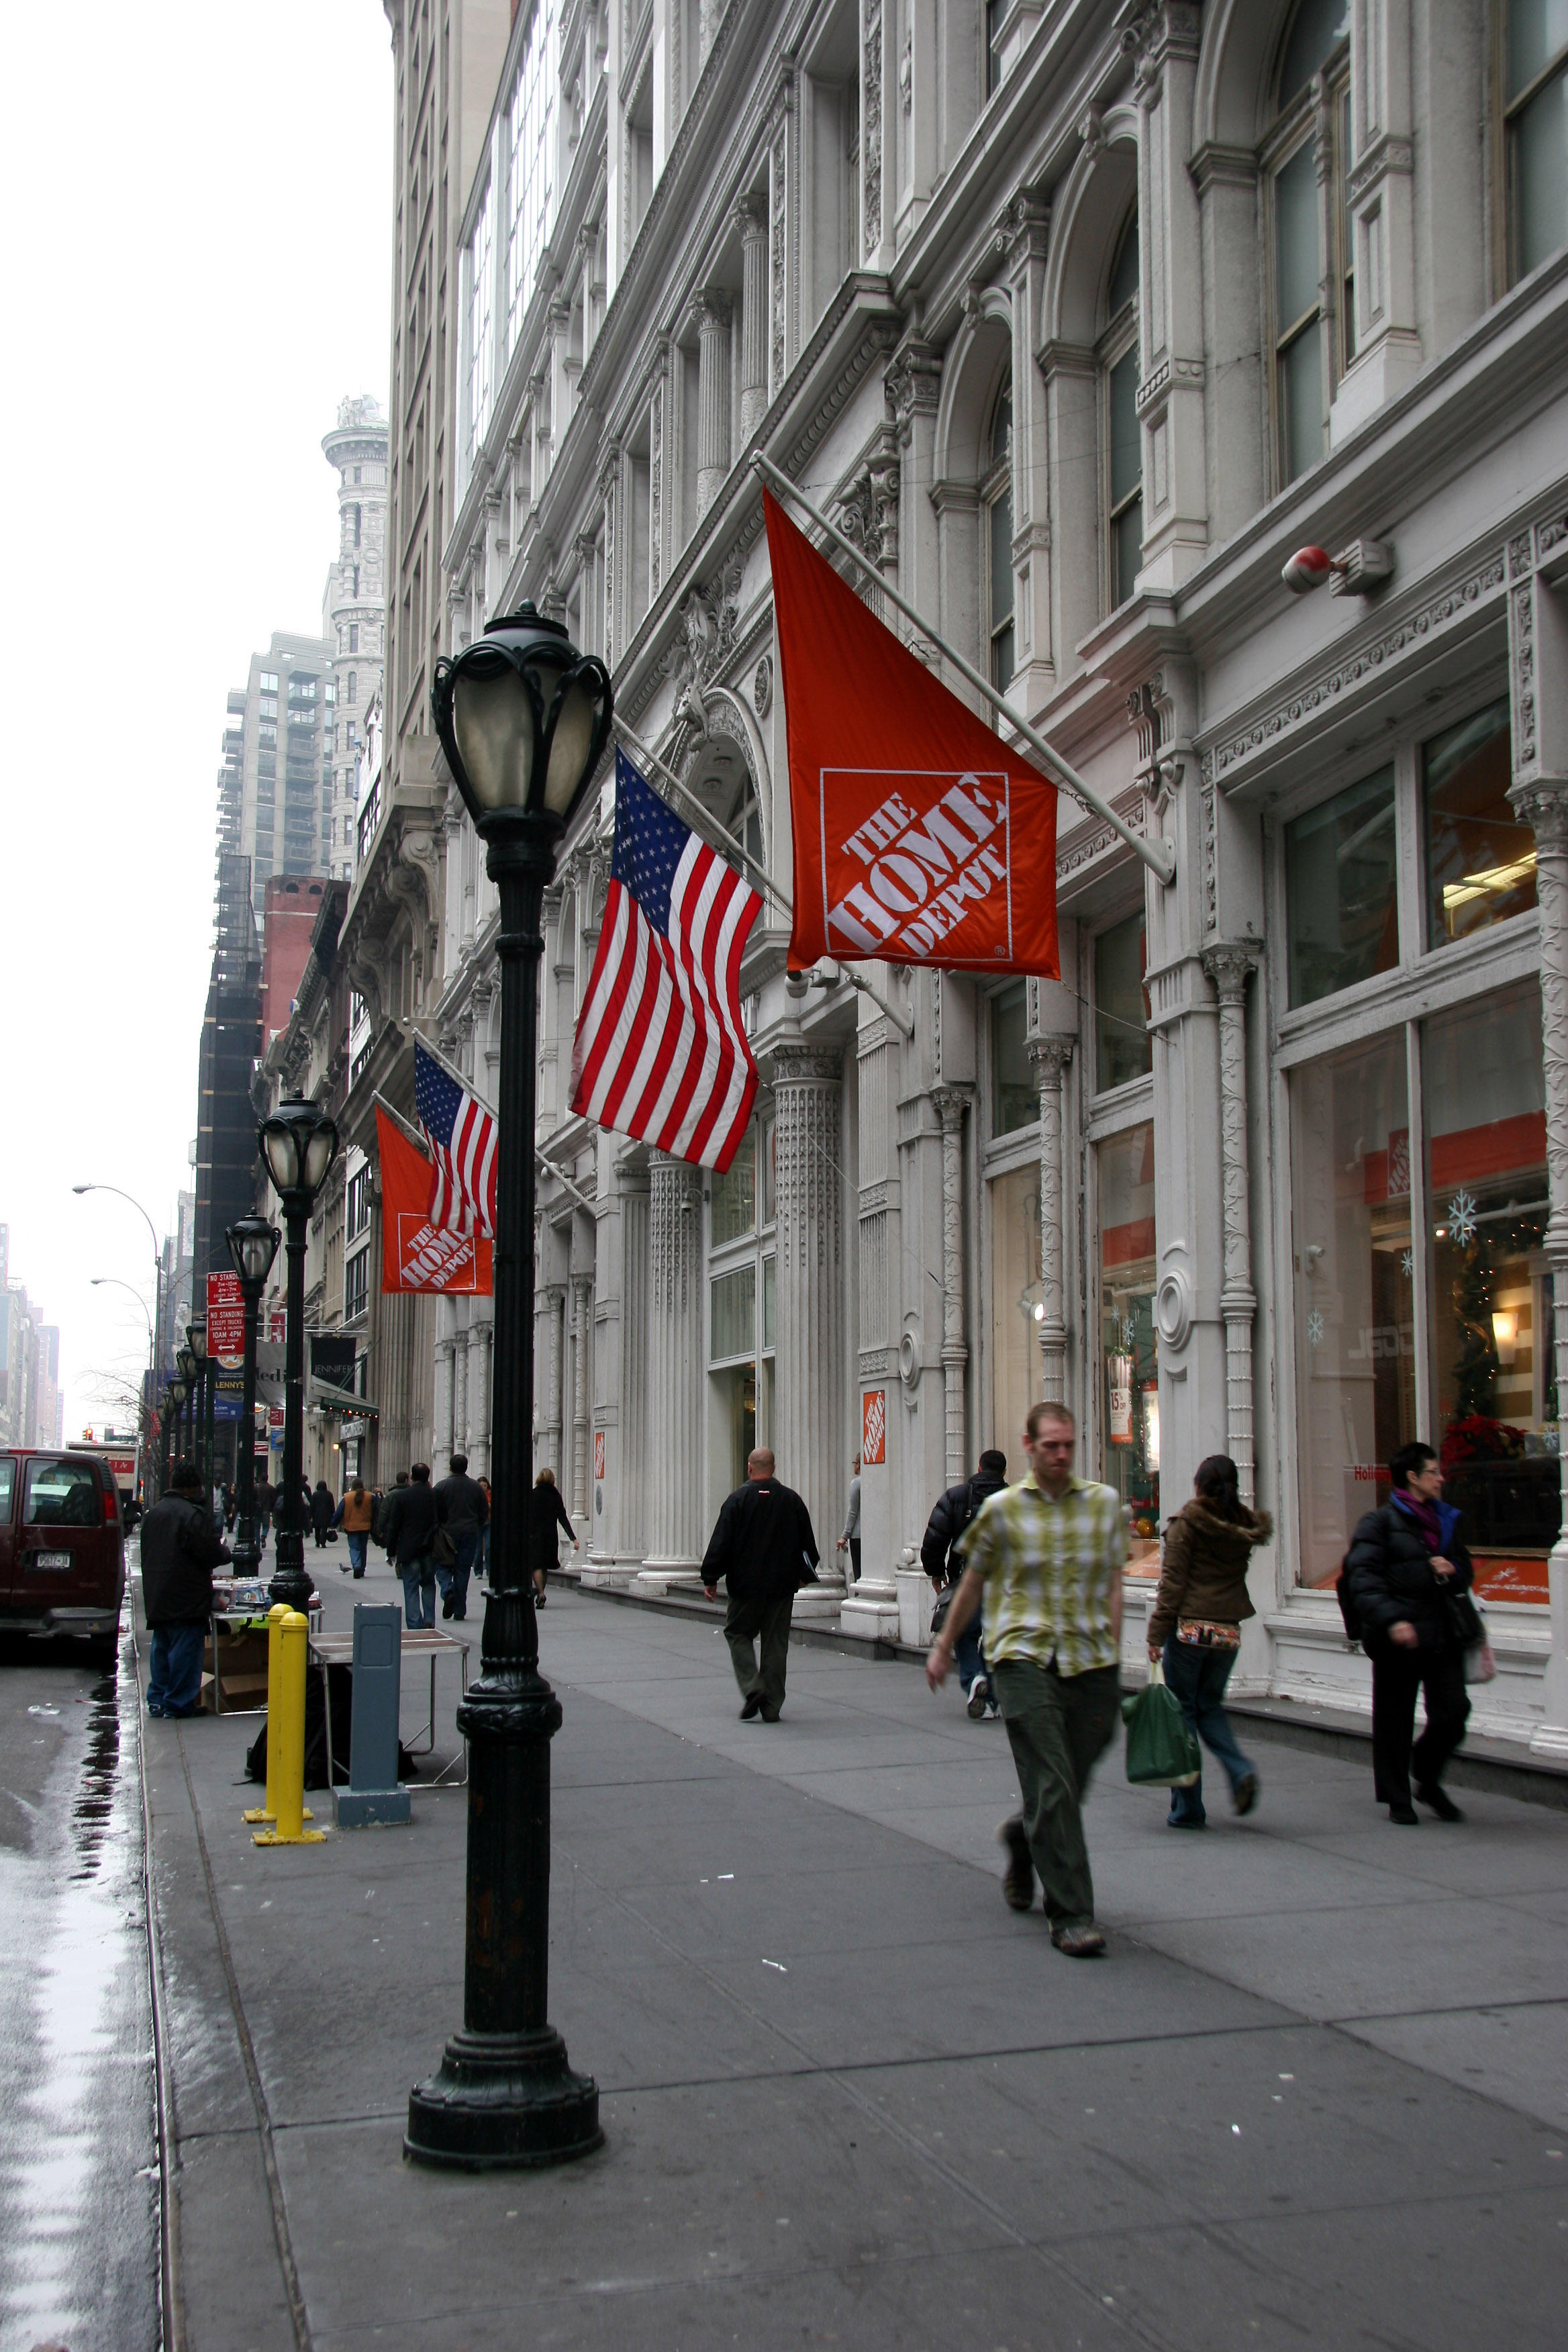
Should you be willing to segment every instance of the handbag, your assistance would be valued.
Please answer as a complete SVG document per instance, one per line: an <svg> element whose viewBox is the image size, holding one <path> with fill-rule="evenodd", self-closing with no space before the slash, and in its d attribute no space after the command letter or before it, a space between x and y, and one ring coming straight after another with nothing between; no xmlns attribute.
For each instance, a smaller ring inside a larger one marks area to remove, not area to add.
<svg viewBox="0 0 1568 2352"><path fill-rule="evenodd" d="M1151 1667L1149 1683L1142 1692L1124 1697L1121 1704L1126 1731L1126 1774L1130 1783L1173 1788L1192 1786L1200 1777L1202 1759L1198 1740L1187 1724L1180 1701L1165 1683L1163 1666L1156 1661Z"/></svg>
<svg viewBox="0 0 1568 2352"><path fill-rule="evenodd" d="M931 1636L934 1639L942 1630L950 1610L956 1587L950 1586L942 1591L936 1598L932 1610L930 1624Z"/></svg>
<svg viewBox="0 0 1568 2352"><path fill-rule="evenodd" d="M1488 1640L1485 1620L1469 1592L1445 1591L1444 1600L1451 1630L1461 1645L1464 1680L1468 1684L1484 1684L1495 1678L1497 1670L1495 1655Z"/></svg>
<svg viewBox="0 0 1568 2352"><path fill-rule="evenodd" d="M437 1566L449 1569L455 1566L456 1555L455 1542L449 1529L444 1526L439 1526L436 1531L432 1547L433 1556Z"/></svg>

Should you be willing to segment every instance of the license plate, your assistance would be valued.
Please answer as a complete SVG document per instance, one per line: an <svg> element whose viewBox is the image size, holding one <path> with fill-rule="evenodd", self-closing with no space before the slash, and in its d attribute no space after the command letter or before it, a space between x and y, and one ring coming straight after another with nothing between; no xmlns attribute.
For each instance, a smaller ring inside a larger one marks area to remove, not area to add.
<svg viewBox="0 0 1568 2352"><path fill-rule="evenodd" d="M69 1570L74 1563L74 1555L68 1550L40 1550L31 1555L31 1565L38 1570Z"/></svg>

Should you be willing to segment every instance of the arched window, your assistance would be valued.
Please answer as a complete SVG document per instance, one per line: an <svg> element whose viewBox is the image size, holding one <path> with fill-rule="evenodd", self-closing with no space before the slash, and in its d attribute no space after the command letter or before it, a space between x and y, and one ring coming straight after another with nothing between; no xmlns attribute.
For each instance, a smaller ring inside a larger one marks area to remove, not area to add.
<svg viewBox="0 0 1568 2352"><path fill-rule="evenodd" d="M1568 0L1507 0L1503 98L1507 160L1508 274L1510 284L1568 242Z"/></svg>
<svg viewBox="0 0 1568 2352"><path fill-rule="evenodd" d="M1012 556L1013 507L1011 475L1012 436L1011 373L1005 375L994 404L985 446L984 469L980 487L984 533L989 666L993 684L1000 690L1008 688L1015 669L1015 590Z"/></svg>
<svg viewBox="0 0 1568 2352"><path fill-rule="evenodd" d="M1270 297L1276 487L1283 487L1324 455L1328 412L1335 383L1354 357L1353 252L1345 189L1351 139L1349 64L1349 0L1300 0L1282 47L1276 88L1277 122L1264 147L1271 215Z"/></svg>
<svg viewBox="0 0 1568 2352"><path fill-rule="evenodd" d="M1139 247L1138 215L1135 207L1123 229L1114 255L1107 288L1106 321L1100 343L1107 610L1113 610L1131 595L1141 563L1142 522L1141 427L1136 409L1141 360L1138 335Z"/></svg>
<svg viewBox="0 0 1568 2352"><path fill-rule="evenodd" d="M759 866L763 863L763 843L760 803L754 781L748 767L724 821L726 829Z"/></svg>

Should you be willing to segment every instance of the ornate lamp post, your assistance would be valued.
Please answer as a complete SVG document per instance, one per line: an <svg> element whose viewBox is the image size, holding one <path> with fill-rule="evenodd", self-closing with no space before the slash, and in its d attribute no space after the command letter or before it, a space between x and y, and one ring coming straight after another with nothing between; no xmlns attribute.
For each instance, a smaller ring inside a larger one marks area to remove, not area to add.
<svg viewBox="0 0 1568 2352"><path fill-rule="evenodd" d="M163 1452L160 1493L167 1491L172 1465L178 1454L176 1433L179 1408L175 1393L175 1381L165 1383L163 1424Z"/></svg>
<svg viewBox="0 0 1568 2352"><path fill-rule="evenodd" d="M256 1538L255 1491L255 1404L258 1308L260 1299L281 1238L277 1228L259 1216L247 1216L228 1228L226 1236L230 1255L240 1282L244 1302L244 1353L243 1394L237 1460L237 1526L233 1555L237 1572L245 1576L255 1576L261 1551Z"/></svg>
<svg viewBox="0 0 1568 2352"><path fill-rule="evenodd" d="M277 1570L268 1587L273 1601L304 1612L314 1586L303 1565L303 1516L300 1495L304 1394L304 1268L310 1209L337 1153L339 1136L334 1121L315 1103L297 1098L286 1102L258 1129L258 1147L283 1209L287 1257L287 1321L285 1367L285 1426L280 1501L277 1515Z"/></svg>
<svg viewBox="0 0 1568 2352"><path fill-rule="evenodd" d="M179 1376L181 1416L178 1453L192 1461L200 1475L197 1368L195 1353L188 1339L175 1350L175 1362Z"/></svg>
<svg viewBox="0 0 1568 2352"><path fill-rule="evenodd" d="M179 1459L184 1450L184 1408L188 1391L188 1385L183 1374L169 1384L168 1393L173 1410L174 1425L173 1435L172 1460ZM182 1354L189 1351L176 1351Z"/></svg>
<svg viewBox="0 0 1568 2352"><path fill-rule="evenodd" d="M205 1496L210 1494L214 1475L210 1418L210 1394L216 1366L208 1361L205 1313L195 1312L186 1327L187 1342L194 1360L193 1415L195 1433L195 1456L203 1478Z"/></svg>
<svg viewBox="0 0 1568 2352"><path fill-rule="evenodd" d="M431 2164L475 2168L546 2165L589 2153L602 2143L596 2084L569 2069L564 2043L547 2021L550 1741L563 1720L559 1700L538 1671L538 1635L526 1550L532 1401L534 1139L541 908L562 837L587 787L609 732L611 680L600 661L578 656L563 628L525 604L452 659L437 662L432 698L434 723L450 770L487 849L487 872L500 890L502 1019L498 1118L498 1205L494 1263L491 1582L482 1630L482 1676L469 1686L456 1718L469 1745L464 2026L447 2043L437 2073L411 2092L405 2153Z"/></svg>

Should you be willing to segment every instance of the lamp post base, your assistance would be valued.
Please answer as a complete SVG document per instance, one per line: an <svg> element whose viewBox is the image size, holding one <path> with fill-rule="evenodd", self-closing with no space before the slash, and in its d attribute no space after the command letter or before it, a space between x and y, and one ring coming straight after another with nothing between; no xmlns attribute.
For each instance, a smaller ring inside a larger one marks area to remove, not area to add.
<svg viewBox="0 0 1568 2352"><path fill-rule="evenodd" d="M588 2156L604 2145L595 2081L570 2070L563 2039L549 2026L534 2032L513 2034L458 2033L447 2042L437 2074L411 2091L405 2155L426 2165L471 2170L547 2167Z"/></svg>

